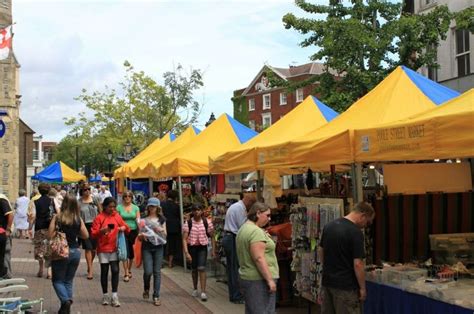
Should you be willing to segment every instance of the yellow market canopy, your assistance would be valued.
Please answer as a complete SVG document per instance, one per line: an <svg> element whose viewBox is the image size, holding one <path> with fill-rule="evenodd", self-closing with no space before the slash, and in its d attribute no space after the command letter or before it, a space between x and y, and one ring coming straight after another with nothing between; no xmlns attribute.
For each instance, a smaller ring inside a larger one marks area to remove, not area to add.
<svg viewBox="0 0 474 314"><path fill-rule="evenodd" d="M200 130L192 126L190 126L176 139L172 142L168 144L164 150L160 150L139 162L135 171L128 176L133 179L140 178L145 178L152 177L154 167L157 168L161 165L163 160L167 157L173 154L178 150L187 145L192 145L192 142L195 138L200 132Z"/></svg>
<svg viewBox="0 0 474 314"><path fill-rule="evenodd" d="M137 170L138 165L140 165L140 162L146 159L160 151L161 151L170 143L176 139L175 135L169 132L161 138L159 138L154 141L143 150L136 156L124 165L118 169L114 172L114 176L123 178L128 177L135 171Z"/></svg>
<svg viewBox="0 0 474 314"><path fill-rule="evenodd" d="M347 110L329 123L294 140L278 145L258 149L259 169L281 169L297 167L310 167L314 170L323 169L327 170L329 165L350 163L354 162L353 145L353 130L362 128L373 127L380 124L397 121L434 108L438 105L447 101L459 95L459 93L432 81L405 67L398 67L373 89L363 97L357 101Z"/></svg>
<svg viewBox="0 0 474 314"><path fill-rule="evenodd" d="M253 138L257 133L243 125L226 114L223 114L198 135L192 142L161 161L161 165L155 163L152 172L152 177L156 178L178 176L192 176L209 174L209 156L216 156L233 149Z"/></svg>
<svg viewBox="0 0 474 314"><path fill-rule="evenodd" d="M355 158L357 162L374 161L417 160L442 158L440 159L474 157L474 89L472 89L438 107L405 120L381 126L374 128L355 130L354 134L355 144Z"/></svg>
<svg viewBox="0 0 474 314"><path fill-rule="evenodd" d="M286 142L294 138L305 134L310 130L318 128L328 123L338 115L335 111L328 107L313 96L308 96L306 99L274 124L247 142L241 145L236 149L225 153L209 160L210 168L211 173L239 173L252 171L257 169L257 148L259 148Z"/></svg>

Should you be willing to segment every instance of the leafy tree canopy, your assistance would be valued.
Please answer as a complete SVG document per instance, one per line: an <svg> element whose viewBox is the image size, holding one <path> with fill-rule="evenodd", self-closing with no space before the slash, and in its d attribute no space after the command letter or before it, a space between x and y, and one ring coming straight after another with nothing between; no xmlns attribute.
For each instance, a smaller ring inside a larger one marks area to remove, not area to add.
<svg viewBox="0 0 474 314"><path fill-rule="evenodd" d="M399 65L405 65L415 70L423 66L436 67L436 49L441 39L445 39L453 16L446 6L437 6L431 11L421 15L413 15L402 12L402 4L381 0L329 0L327 5L314 4L304 0L295 0L296 6L311 15L318 15L314 18L298 17L290 12L283 17L284 28L296 30L306 38L299 44L303 47L315 47L315 53L309 57L313 61L323 61L326 67L325 73L297 83L282 82L269 73L271 85L286 86L290 92L300 87L319 82L315 90L324 102L336 110L342 112L352 103L372 89L390 72Z"/></svg>
<svg viewBox="0 0 474 314"><path fill-rule="evenodd" d="M163 73L163 86L156 82L153 78L141 71L136 71L129 62L124 61L125 75L117 90L105 86L104 91L96 91L90 92L84 89L76 99L86 105L88 111L79 113L77 117L72 117L65 119L65 124L70 127L70 132L58 145L53 156L54 160L61 160L71 165L75 165L75 148L79 146L79 166L86 165L89 170L107 171L108 167L107 152L111 150L115 157L124 155L124 146L129 140L134 149L138 151L144 148L156 139L163 137L166 133L171 132L178 135L190 124L195 123L203 106L195 98L195 92L203 86L203 79L201 70L192 69L187 74L180 64L172 71Z"/></svg>

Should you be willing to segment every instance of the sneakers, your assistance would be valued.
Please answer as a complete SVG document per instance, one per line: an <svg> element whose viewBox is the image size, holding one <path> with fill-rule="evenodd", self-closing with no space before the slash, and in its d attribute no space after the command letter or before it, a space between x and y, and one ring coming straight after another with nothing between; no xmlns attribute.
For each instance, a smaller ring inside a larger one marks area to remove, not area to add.
<svg viewBox="0 0 474 314"><path fill-rule="evenodd" d="M202 302L203 300L204 302L207 301L208 297L207 297L206 293L202 292L200 296Z"/></svg>
<svg viewBox="0 0 474 314"><path fill-rule="evenodd" d="M102 305L109 305L110 303L110 299L109 295L104 295L102 301Z"/></svg>
<svg viewBox="0 0 474 314"><path fill-rule="evenodd" d="M119 296L113 296L112 299L112 303L110 304L114 307L120 307L120 303L118 297Z"/></svg>
<svg viewBox="0 0 474 314"><path fill-rule="evenodd" d="M161 302L159 298L158 297L154 297L153 300L153 304L156 306L161 306Z"/></svg>
<svg viewBox="0 0 474 314"><path fill-rule="evenodd" d="M198 297L199 295L198 290L196 289L194 290L193 291L191 295L194 297Z"/></svg>
<svg viewBox="0 0 474 314"><path fill-rule="evenodd" d="M143 295L143 299L148 300L149 298L149 292L150 291L146 290L144 291L142 297Z"/></svg>

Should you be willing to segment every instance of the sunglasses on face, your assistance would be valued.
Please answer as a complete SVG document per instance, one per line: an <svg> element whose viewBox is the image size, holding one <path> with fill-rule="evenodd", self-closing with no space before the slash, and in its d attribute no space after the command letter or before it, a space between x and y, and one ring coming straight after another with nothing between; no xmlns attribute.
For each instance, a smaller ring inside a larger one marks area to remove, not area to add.
<svg viewBox="0 0 474 314"><path fill-rule="evenodd" d="M89 191L92 189L90 188L83 188L82 191Z"/></svg>
<svg viewBox="0 0 474 314"><path fill-rule="evenodd" d="M129 195L124 195L123 198L131 198L131 196Z"/></svg>

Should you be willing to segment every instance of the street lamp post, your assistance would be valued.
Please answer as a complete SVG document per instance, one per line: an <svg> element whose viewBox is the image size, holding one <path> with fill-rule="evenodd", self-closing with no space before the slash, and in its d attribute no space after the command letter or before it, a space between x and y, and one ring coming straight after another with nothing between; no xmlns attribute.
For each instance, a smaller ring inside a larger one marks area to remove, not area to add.
<svg viewBox="0 0 474 314"><path fill-rule="evenodd" d="M111 187L111 185L110 180L111 182L112 174L111 163L113 158L113 154L110 148L109 148L107 152L108 166L108 171L109 177L108 175L109 181L108 179L109 191Z"/></svg>
<svg viewBox="0 0 474 314"><path fill-rule="evenodd" d="M127 139L127 141L125 145L124 144L125 154L124 158L127 163L130 159L131 152L132 148L132 145L129 139Z"/></svg>

